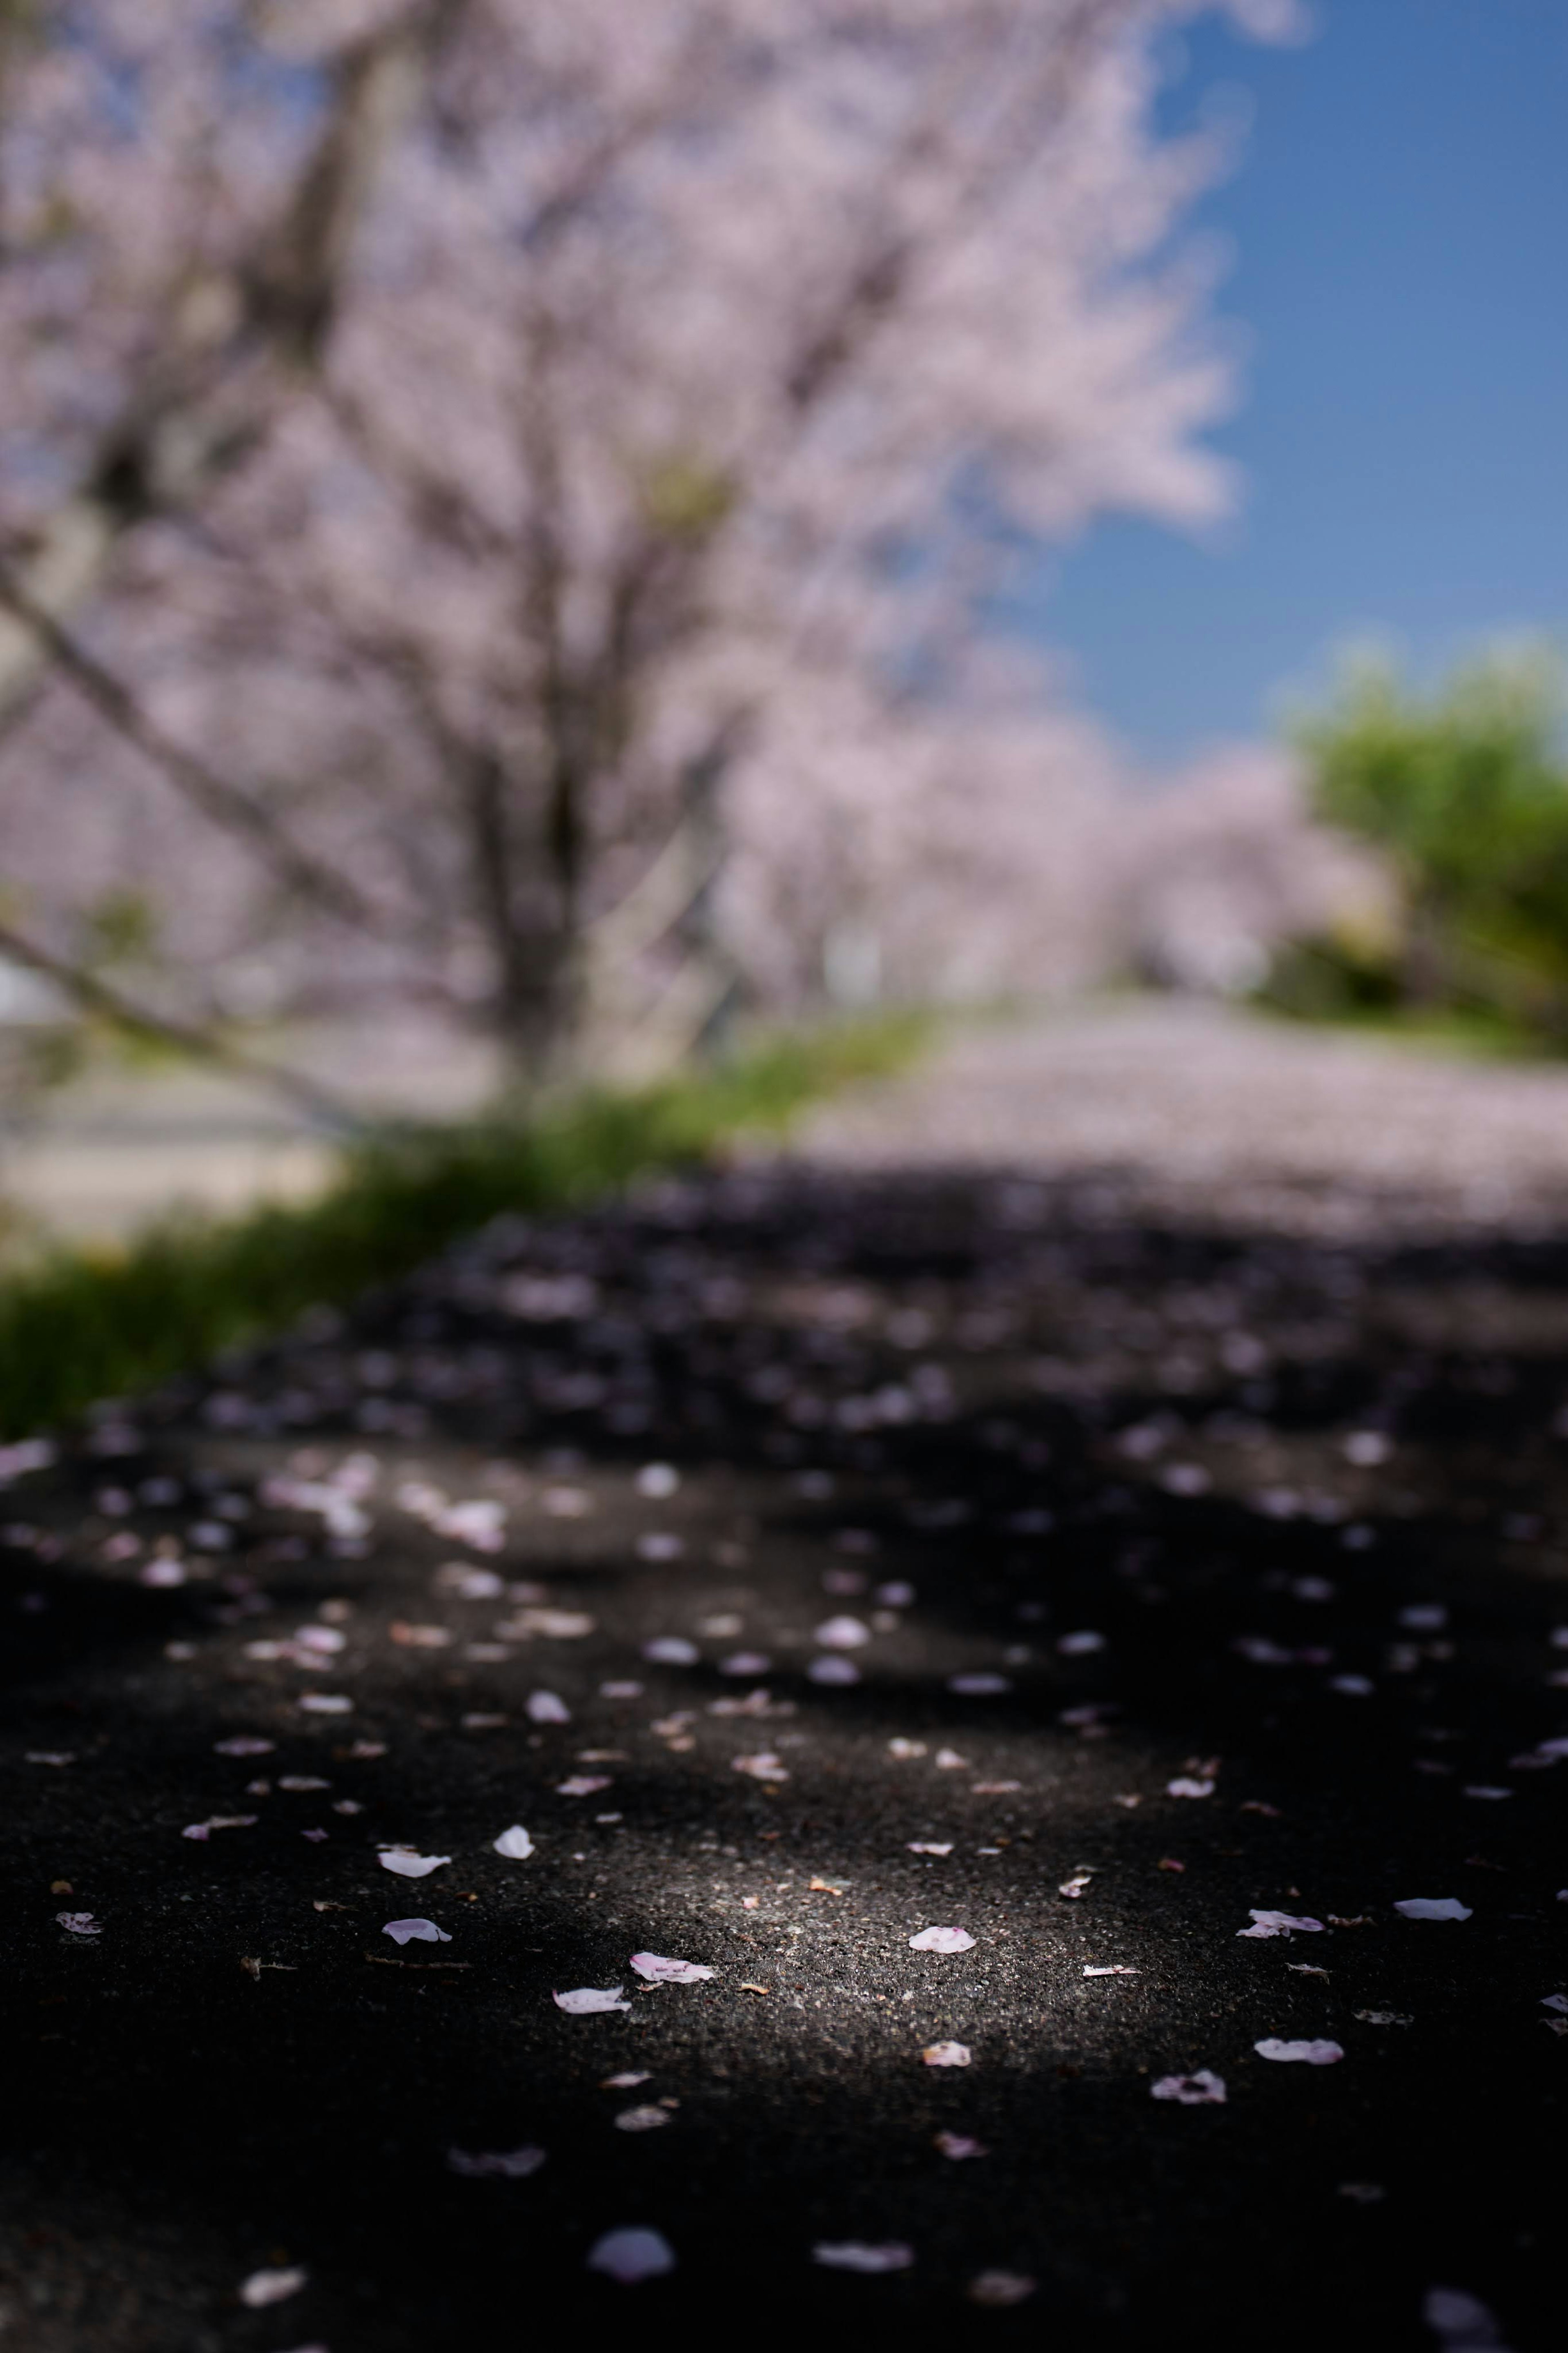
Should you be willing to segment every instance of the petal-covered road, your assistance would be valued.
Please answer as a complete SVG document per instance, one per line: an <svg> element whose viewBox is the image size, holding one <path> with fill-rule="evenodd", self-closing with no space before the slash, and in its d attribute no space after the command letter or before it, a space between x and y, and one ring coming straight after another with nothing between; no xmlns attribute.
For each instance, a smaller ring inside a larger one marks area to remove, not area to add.
<svg viewBox="0 0 1568 2353"><path fill-rule="evenodd" d="M1546 1241L1370 1248L1131 1222L1061 1184L989 1176L881 1177L759 1168L658 1190L595 1216L495 1229L402 1288L59 1442L0 1456L12 1704L4 1757L12 1923L2 2341L30 2353L502 2353L552 2323L862 2335L1101 2347L1561 2344L1560 2158L1568 2050L1568 1493L1556 1420L1568 1391L1568 1252Z"/></svg>

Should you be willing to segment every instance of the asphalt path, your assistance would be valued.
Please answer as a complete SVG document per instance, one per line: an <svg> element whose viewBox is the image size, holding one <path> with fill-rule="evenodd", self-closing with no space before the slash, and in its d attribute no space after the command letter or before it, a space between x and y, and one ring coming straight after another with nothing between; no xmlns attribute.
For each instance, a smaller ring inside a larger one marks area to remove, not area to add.
<svg viewBox="0 0 1568 2353"><path fill-rule="evenodd" d="M1568 1394L1568 1247L1479 1237L1377 1246L1124 1218L1063 1181L980 1171L862 1174L744 1167L560 1222L505 1221L399 1287L38 1449L3 1455L8 2052L0 2292L5 2353L503 2353L577 2327L759 2342L806 2324L826 2343L989 2341L1090 2348L1352 2345L1543 2353L1563 2344L1562 2158L1567 2038L1568 1499L1556 1421Z"/></svg>

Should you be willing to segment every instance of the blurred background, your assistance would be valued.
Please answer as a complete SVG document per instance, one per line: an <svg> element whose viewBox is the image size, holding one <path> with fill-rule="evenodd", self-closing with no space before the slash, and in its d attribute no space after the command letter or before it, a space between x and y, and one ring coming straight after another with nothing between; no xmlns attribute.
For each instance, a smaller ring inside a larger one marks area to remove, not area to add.
<svg viewBox="0 0 1568 2353"><path fill-rule="evenodd" d="M761 1029L908 1008L1037 1025L1098 1055L1121 1018L1145 1044L1116 1084L1258 1067L1288 1025L1540 1066L1532 1120L1568 1112L1568 758L1562 728L1565 329L1556 257L1568 198L1568 18L1538 0L0 0L0 1242L15 1261L52 1234L120 1236L179 1201L226 1208L318 1188L342 1136L390 1113L440 1120L679 1069Z"/></svg>

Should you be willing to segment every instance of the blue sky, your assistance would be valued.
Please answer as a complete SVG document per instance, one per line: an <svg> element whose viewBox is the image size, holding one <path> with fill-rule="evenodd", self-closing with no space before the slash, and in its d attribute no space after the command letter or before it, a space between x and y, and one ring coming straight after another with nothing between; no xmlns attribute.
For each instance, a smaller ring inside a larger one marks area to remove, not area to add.
<svg viewBox="0 0 1568 2353"><path fill-rule="evenodd" d="M1487 636L1568 627L1568 0L1312 0L1317 36L1308 47L1261 50L1205 22L1185 37L1186 72L1164 92L1163 117L1179 128L1218 84L1247 91L1256 118L1237 172L1203 204L1197 224L1222 234L1235 255L1218 305L1250 344L1241 410L1210 438L1246 474L1244 511L1205 546L1131 520L1110 519L1027 580L1019 617L1066 656L1079 693L1141 754L1163 761L1271 727L1283 698L1321 688L1344 642L1374 635L1398 647L1421 675Z"/></svg>

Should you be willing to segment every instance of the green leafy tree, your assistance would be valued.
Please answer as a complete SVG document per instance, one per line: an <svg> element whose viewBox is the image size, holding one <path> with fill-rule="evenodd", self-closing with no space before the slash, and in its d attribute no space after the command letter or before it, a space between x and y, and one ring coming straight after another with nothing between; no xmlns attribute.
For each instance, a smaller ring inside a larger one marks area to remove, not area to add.
<svg viewBox="0 0 1568 2353"><path fill-rule="evenodd" d="M1554 1033L1568 1035L1568 773L1562 752L1562 666L1546 651L1487 655L1465 666L1428 696L1408 690L1388 664L1361 659L1351 667L1328 711L1299 723L1294 737L1309 761L1315 810L1326 821L1381 849L1394 863L1403 892L1405 931L1392 976L1397 997L1423 1009L1489 1008Z"/></svg>

